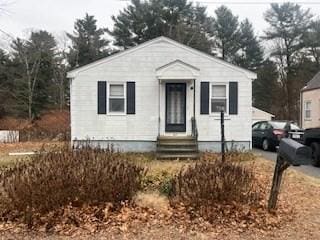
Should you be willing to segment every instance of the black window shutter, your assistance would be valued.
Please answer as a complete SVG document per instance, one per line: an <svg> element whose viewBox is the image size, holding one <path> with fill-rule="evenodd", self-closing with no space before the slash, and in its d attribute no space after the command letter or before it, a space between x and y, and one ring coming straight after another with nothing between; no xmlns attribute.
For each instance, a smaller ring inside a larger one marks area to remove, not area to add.
<svg viewBox="0 0 320 240"><path fill-rule="evenodd" d="M238 82L230 82L229 85L229 113L230 115L234 115L238 114Z"/></svg>
<svg viewBox="0 0 320 240"><path fill-rule="evenodd" d="M106 109L107 110L106 104L107 100L107 82L105 81L98 81L98 100L97 98L98 106L98 114L105 114L107 113Z"/></svg>
<svg viewBox="0 0 320 240"><path fill-rule="evenodd" d="M201 99L200 108L200 114L209 114L209 82L201 82L201 93L200 101Z"/></svg>
<svg viewBox="0 0 320 240"><path fill-rule="evenodd" d="M127 114L135 114L135 82L127 82Z"/></svg>

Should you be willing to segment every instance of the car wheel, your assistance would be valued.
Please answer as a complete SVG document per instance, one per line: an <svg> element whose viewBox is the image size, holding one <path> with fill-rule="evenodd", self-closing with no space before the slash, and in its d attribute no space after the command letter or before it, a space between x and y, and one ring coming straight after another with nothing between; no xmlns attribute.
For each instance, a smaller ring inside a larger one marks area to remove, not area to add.
<svg viewBox="0 0 320 240"><path fill-rule="evenodd" d="M264 139L262 143L262 148L264 151L268 151L270 148L270 144L268 139Z"/></svg>
<svg viewBox="0 0 320 240"><path fill-rule="evenodd" d="M312 165L318 167L320 167L320 144L318 143L313 143L311 144L312 154Z"/></svg>

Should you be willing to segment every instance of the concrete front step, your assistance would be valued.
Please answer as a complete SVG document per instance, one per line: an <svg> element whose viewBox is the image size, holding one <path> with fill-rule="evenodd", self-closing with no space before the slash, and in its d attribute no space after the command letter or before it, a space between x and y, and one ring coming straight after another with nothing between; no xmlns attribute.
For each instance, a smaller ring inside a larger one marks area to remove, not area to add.
<svg viewBox="0 0 320 240"><path fill-rule="evenodd" d="M199 155L198 153L182 154L175 154L169 153L171 154L163 153L157 153L157 159L177 159L182 160L195 159L199 159Z"/></svg>
<svg viewBox="0 0 320 240"><path fill-rule="evenodd" d="M190 136L161 136L158 138L157 149L157 158L160 159L198 159L199 157L198 150L198 146L197 142L195 138Z"/></svg>
<svg viewBox="0 0 320 240"><path fill-rule="evenodd" d="M177 142L171 141L158 141L158 145L161 146L159 145L164 146L193 146L198 144L194 141L175 141Z"/></svg>
<svg viewBox="0 0 320 240"><path fill-rule="evenodd" d="M162 147L162 146L157 148L157 152L161 153L168 152L182 153L187 152L192 152L197 153L198 151L197 147L195 147L197 146L184 148L180 147Z"/></svg>

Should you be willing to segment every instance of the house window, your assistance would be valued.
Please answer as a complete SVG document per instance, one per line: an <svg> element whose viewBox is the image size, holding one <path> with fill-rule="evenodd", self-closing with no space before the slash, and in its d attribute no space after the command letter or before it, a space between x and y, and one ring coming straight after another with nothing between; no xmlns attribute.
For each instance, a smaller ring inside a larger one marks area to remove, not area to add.
<svg viewBox="0 0 320 240"><path fill-rule="evenodd" d="M305 117L306 119L310 119L311 117L311 101L307 101L306 103L305 101Z"/></svg>
<svg viewBox="0 0 320 240"><path fill-rule="evenodd" d="M125 111L125 88L124 84L109 84L109 112L112 113L124 113Z"/></svg>
<svg viewBox="0 0 320 240"><path fill-rule="evenodd" d="M212 84L211 87L211 113L218 113L222 111L226 112L227 114L228 108L227 110L228 98L227 84Z"/></svg>

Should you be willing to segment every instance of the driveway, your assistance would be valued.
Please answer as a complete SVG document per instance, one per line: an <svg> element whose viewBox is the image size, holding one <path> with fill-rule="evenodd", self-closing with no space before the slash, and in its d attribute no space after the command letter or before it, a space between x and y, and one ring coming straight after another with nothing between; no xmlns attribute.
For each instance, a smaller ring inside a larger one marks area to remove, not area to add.
<svg viewBox="0 0 320 240"><path fill-rule="evenodd" d="M310 176L315 177L320 179L320 168L314 167L310 165L306 166L300 166L296 167L292 166L292 168L294 168L299 171L300 171L305 174ZM275 152L264 151L260 149L254 148L253 151L256 154L263 157L264 158L269 160L276 161L277 155L277 153Z"/></svg>

